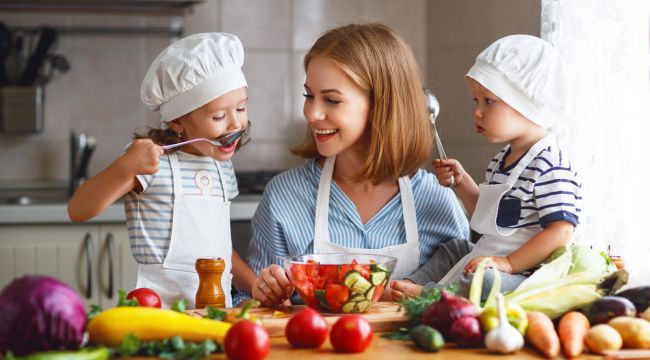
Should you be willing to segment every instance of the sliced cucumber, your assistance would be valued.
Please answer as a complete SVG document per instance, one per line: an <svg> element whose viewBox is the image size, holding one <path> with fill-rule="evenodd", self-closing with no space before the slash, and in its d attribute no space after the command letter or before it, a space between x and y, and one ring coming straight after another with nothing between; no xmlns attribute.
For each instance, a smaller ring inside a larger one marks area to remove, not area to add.
<svg viewBox="0 0 650 360"><path fill-rule="evenodd" d="M372 300L376 287L373 286L367 291L365 296L365 300Z"/></svg>
<svg viewBox="0 0 650 360"><path fill-rule="evenodd" d="M370 279L372 284L376 286L381 284L387 277L387 272L380 271L378 272L374 272L370 274Z"/></svg>
<svg viewBox="0 0 650 360"><path fill-rule="evenodd" d="M373 285L367 280L357 271L351 270L347 274L344 280L345 285L353 292L360 294L365 294Z"/></svg>
<svg viewBox="0 0 650 360"><path fill-rule="evenodd" d="M371 303L369 300L366 300L356 303L356 309L358 313L366 312L369 308Z"/></svg>
<svg viewBox="0 0 650 360"><path fill-rule="evenodd" d="M357 302L348 301L350 302L346 302L342 307L342 312L345 313L353 313L354 311L355 305L356 307Z"/></svg>
<svg viewBox="0 0 650 360"><path fill-rule="evenodd" d="M381 264L371 264L371 266L370 268L372 272L389 272L388 269Z"/></svg>
<svg viewBox="0 0 650 360"><path fill-rule="evenodd" d="M353 295L349 300L349 302L357 302L361 301L366 300L366 297L364 295L360 294L353 293Z"/></svg>

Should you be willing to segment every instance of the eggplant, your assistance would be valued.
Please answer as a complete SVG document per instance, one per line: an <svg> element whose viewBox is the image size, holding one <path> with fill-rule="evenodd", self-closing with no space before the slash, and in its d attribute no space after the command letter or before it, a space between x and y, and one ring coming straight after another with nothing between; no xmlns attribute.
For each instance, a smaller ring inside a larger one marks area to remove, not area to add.
<svg viewBox="0 0 650 360"><path fill-rule="evenodd" d="M605 296L594 302L589 308L587 315L592 326L597 324L606 323L612 318L620 316L630 316L632 317L636 316L636 309L633 303L626 298L617 296Z"/></svg>
<svg viewBox="0 0 650 360"><path fill-rule="evenodd" d="M650 286L641 286L639 287L630 288L616 294L614 296L622 297L627 299L633 303L638 313L644 312L650 305Z"/></svg>

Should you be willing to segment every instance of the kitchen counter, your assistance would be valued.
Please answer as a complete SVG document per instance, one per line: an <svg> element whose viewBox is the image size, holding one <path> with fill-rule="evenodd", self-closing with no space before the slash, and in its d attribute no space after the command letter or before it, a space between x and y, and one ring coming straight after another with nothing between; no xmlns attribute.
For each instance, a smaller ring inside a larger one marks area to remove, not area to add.
<svg viewBox="0 0 650 360"><path fill-rule="evenodd" d="M381 338L380 334L375 333L372 344L365 352L356 354L346 354L334 352L329 340L318 349L296 349L291 346L284 337L271 338L272 347L267 359L313 359L317 360L336 359L367 359L371 360L384 359L402 359L406 358L410 360L423 359L447 359L452 360L481 359L498 360L527 359L544 359L542 355L533 348L527 347L516 353L508 355L501 355L489 353L486 349L470 349L446 348L436 353L427 352L420 350L410 341L389 340ZM602 359L603 357L592 355L585 355L575 359ZM209 359L226 359L225 354L215 354ZM144 356L138 359L149 359Z"/></svg>
<svg viewBox="0 0 650 360"><path fill-rule="evenodd" d="M69 218L67 212L67 203L47 203L23 205L15 204L6 204L0 205L0 225L23 224L42 224L46 223L55 224L61 224L72 223ZM250 220L254 213L261 198L261 195L240 195L233 200L231 206L231 220L235 221L242 220ZM122 202L117 202L108 208L98 216L88 221L87 223L125 223L124 206Z"/></svg>

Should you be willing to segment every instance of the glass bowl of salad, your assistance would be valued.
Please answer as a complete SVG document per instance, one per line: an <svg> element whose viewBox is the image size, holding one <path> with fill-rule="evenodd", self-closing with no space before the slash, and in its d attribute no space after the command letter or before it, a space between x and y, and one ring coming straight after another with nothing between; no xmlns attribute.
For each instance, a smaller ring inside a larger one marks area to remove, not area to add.
<svg viewBox="0 0 650 360"><path fill-rule="evenodd" d="M284 269L302 299L308 306L325 313L364 313L368 311L373 303L381 297L397 262L395 257L383 255L367 254L332 253L330 254L307 254L284 258Z"/></svg>

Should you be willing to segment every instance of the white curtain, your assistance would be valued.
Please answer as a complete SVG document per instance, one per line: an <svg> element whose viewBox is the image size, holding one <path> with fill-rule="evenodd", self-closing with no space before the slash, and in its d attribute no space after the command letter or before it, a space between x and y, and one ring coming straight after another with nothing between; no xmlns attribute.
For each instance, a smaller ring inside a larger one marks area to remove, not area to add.
<svg viewBox="0 0 650 360"><path fill-rule="evenodd" d="M557 137L582 176L583 208L581 222L576 234L576 242L589 245L604 251L611 247L611 254L622 256L630 273L630 285L650 284L650 44L650 0L542 0L542 37L557 47L564 56L573 79L574 99L574 112L570 119L556 126Z"/></svg>

